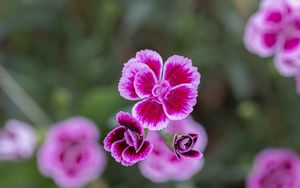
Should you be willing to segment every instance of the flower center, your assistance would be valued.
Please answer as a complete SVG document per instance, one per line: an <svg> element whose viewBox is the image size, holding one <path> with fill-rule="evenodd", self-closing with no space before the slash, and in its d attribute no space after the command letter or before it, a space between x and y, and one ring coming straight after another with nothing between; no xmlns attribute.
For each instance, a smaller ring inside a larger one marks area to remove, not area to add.
<svg viewBox="0 0 300 188"><path fill-rule="evenodd" d="M2 136L10 140L15 141L17 139L17 135L13 132L10 130L4 130L1 136Z"/></svg>
<svg viewBox="0 0 300 188"><path fill-rule="evenodd" d="M156 85L152 90L152 92L153 96L158 98L161 103L162 101L170 92L171 87L168 81L165 81L161 82L162 83Z"/></svg>
<svg viewBox="0 0 300 188"><path fill-rule="evenodd" d="M140 141L141 138L140 137L136 132L132 131L129 128L124 134L125 139L126 143L130 146L135 147L135 149L139 149Z"/></svg>
<svg viewBox="0 0 300 188"><path fill-rule="evenodd" d="M180 150L185 152L186 151L191 150L189 149L193 149L191 147L193 142L191 138L187 137L183 139L182 139L179 144Z"/></svg>
<svg viewBox="0 0 300 188"><path fill-rule="evenodd" d="M69 143L69 144L64 147L66 148L62 148L62 150L60 154L59 155L59 159L66 173L71 176L76 175L77 171L77 169L84 161L87 157L87 152L86 154L83 148L85 147L78 143Z"/></svg>

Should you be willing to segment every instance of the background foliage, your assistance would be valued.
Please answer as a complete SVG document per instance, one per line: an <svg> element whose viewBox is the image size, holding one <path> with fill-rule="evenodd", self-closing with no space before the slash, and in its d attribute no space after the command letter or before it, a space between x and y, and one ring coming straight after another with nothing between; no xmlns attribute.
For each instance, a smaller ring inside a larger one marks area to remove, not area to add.
<svg viewBox="0 0 300 188"><path fill-rule="evenodd" d="M216 188L242 188L256 152L266 147L289 147L299 150L300 139L299 135L300 107L299 98L295 93L293 79L283 78L275 71L271 59L262 59L251 54L245 49L242 40L244 26L249 16L257 9L258 1L248 0L133 0L129 1L107 0L0 0L0 62L42 108L53 122L75 115L84 115L97 122L103 138L113 124L113 116L119 109L129 109L131 104L120 97L117 90L117 85L123 64L140 49L148 48L158 51L165 59L174 54L184 55L192 59L194 64L199 67L202 77L199 93L198 103L192 116L206 128L209 136L209 144L205 154L206 164L202 171L188 182L173 182L155 185L157 187L191 188L195 187ZM51 180L40 175L34 159L17 163L0 162L0 187L56 187ZM120 188L153 187L152 183L142 177L137 167L126 168L116 163L109 156L109 164L101 180L93 183L89 187L115 187ZM5 93L0 90L0 120L2 125L9 117L31 122L28 118L20 111Z"/></svg>

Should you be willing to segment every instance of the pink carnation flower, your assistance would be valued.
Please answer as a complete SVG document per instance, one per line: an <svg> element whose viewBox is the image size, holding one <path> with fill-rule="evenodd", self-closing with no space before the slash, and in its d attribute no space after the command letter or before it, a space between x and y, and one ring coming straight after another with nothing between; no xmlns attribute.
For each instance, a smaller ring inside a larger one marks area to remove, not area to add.
<svg viewBox="0 0 300 188"><path fill-rule="evenodd" d="M110 152L117 162L121 162L125 166L130 166L146 158L152 150L152 144L148 141L144 140L144 130L142 126L138 121L129 114L124 112L119 112L117 115L117 122L119 126L113 130L108 134L104 140L104 149Z"/></svg>
<svg viewBox="0 0 300 188"><path fill-rule="evenodd" d="M292 151L287 149L266 149L257 155L255 160L253 168L247 180L247 188L300 188L300 160L298 155Z"/></svg>
<svg viewBox="0 0 300 188"><path fill-rule="evenodd" d="M30 158L34 152L36 145L36 134L34 129L29 125L23 122L22 122L15 120L9 120L5 125L0 132L0 160L12 160L12 161Z"/></svg>
<svg viewBox="0 0 300 188"><path fill-rule="evenodd" d="M119 84L119 91L121 96L129 100L143 100L134 105L133 110L132 109L133 116L137 118L144 126L150 130L159 130L165 128L168 124L169 120L180 120L186 117L191 113L196 102L198 86L200 82L200 75L196 67L193 67L191 59L176 55L169 57L164 65L161 57L157 52L150 50L143 50L136 53L136 57L129 60L124 66L121 78Z"/></svg>
<svg viewBox="0 0 300 188"><path fill-rule="evenodd" d="M43 175L51 177L56 183L58 185L62 187L68 187L73 188L78 187L82 187L89 182L98 178L103 171L106 165L106 159L104 154L97 142L98 142L99 138L98 130L95 124L87 119L79 117L73 117L57 124L49 130L47 137L38 154L38 166Z"/></svg>
<svg viewBox="0 0 300 188"><path fill-rule="evenodd" d="M189 179L196 174L201 170L204 164L204 159L186 158L177 159L176 155L166 144L164 140L158 133L153 131L149 131L147 138L153 145L153 151L145 160L140 163L139 168L142 174L148 179L154 182L165 182L173 180L184 181ZM198 134L198 139L193 148L203 152L207 144L207 136L206 132L202 126L193 120L189 117L185 119L177 121L171 121L169 125L166 129L167 133L175 134L179 132L188 134L193 133Z"/></svg>

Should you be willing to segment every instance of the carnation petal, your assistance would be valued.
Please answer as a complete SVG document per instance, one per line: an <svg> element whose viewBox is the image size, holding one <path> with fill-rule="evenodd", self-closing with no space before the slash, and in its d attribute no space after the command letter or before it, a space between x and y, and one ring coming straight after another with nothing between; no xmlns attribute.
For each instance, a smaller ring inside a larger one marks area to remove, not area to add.
<svg viewBox="0 0 300 188"><path fill-rule="evenodd" d="M289 6L290 4L293 8L298 9L300 8L300 1L298 0L287 0L287 1L289 4Z"/></svg>
<svg viewBox="0 0 300 188"><path fill-rule="evenodd" d="M295 76L299 71L300 67L299 60L300 55L299 51L297 55L297 53L289 53L279 52L275 57L274 63L277 70L282 76L288 76L286 77Z"/></svg>
<svg viewBox="0 0 300 188"><path fill-rule="evenodd" d="M283 49L286 51L292 51L299 48L300 42L300 38L298 37L293 37L288 39L284 42L283 47Z"/></svg>
<svg viewBox="0 0 300 188"><path fill-rule="evenodd" d="M137 51L136 58L139 62L146 64L151 69L152 69L158 79L162 76L161 75L163 65L163 61L160 55L156 52L155 51L146 49L147 50L142 50L138 52Z"/></svg>
<svg viewBox="0 0 300 188"><path fill-rule="evenodd" d="M132 58L125 64L122 72L122 76L119 82L118 87L118 88L120 95L126 99L131 100L138 100L139 98L139 97L136 93L134 87L134 79L137 72L141 69L147 67L146 65L139 63L138 62L136 59Z"/></svg>
<svg viewBox="0 0 300 188"><path fill-rule="evenodd" d="M128 146L125 140L121 140L119 141L118 141L112 144L111 149L111 154L115 159L117 162L121 162L123 160L122 157L122 153Z"/></svg>
<svg viewBox="0 0 300 188"><path fill-rule="evenodd" d="M268 57L274 54L277 42L277 37L278 31L264 28L265 24L264 25L263 21L265 18L263 13L255 13L249 20L247 24L245 29L244 40L245 47L252 53L253 53L261 57Z"/></svg>
<svg viewBox="0 0 300 188"><path fill-rule="evenodd" d="M170 84L173 88L174 87L181 84L190 84L197 88L200 83L200 73L199 73L197 68L192 66L192 61L189 59L182 56L174 55L167 59L164 70L164 76L163 80L167 80Z"/></svg>
<svg viewBox="0 0 300 188"><path fill-rule="evenodd" d="M203 154L198 151L194 150L190 150L189 152L182 153L180 154L186 157L195 158L199 158L203 156Z"/></svg>
<svg viewBox="0 0 300 188"><path fill-rule="evenodd" d="M183 84L172 88L172 89L170 93L165 99L163 103L163 107L166 114L169 119L174 120L180 120L186 117L192 112L194 104L195 105L196 104L197 90L196 88L189 84Z"/></svg>
<svg viewBox="0 0 300 188"><path fill-rule="evenodd" d="M152 145L149 141L145 141L143 145L139 151L137 152L134 147L130 147L126 148L122 154L122 158L125 159L123 160L129 163L135 163L142 160L146 158L148 154L152 151L153 146Z"/></svg>
<svg viewBox="0 0 300 188"><path fill-rule="evenodd" d="M134 165L136 163L130 163L123 160L122 159L121 163L123 166L127 166L128 167Z"/></svg>
<svg viewBox="0 0 300 188"><path fill-rule="evenodd" d="M130 130L126 130L128 131L124 134L126 142L127 142L127 144L134 147L136 151L139 151L141 148L144 142L144 137L137 134L137 133Z"/></svg>
<svg viewBox="0 0 300 188"><path fill-rule="evenodd" d="M168 120L163 109L163 105L158 103L154 100L150 99L146 99L142 101L141 101L134 105L132 112L133 116L137 118L144 126L150 130L160 130L164 128L168 125Z"/></svg>
<svg viewBox="0 0 300 188"><path fill-rule="evenodd" d="M125 130L127 130L123 127L118 127L116 128L110 132L108 133L103 142L104 144L104 149L107 151L111 151L112 144L115 142L123 139Z"/></svg>
<svg viewBox="0 0 300 188"><path fill-rule="evenodd" d="M139 135L143 135L143 128L142 126L137 119L136 119L128 113L124 112L119 112L117 115L117 122L119 125L131 130L138 133Z"/></svg>
<svg viewBox="0 0 300 188"><path fill-rule="evenodd" d="M158 82L158 81L155 75L151 69L147 67L140 70L136 75L134 81L134 87L137 94L140 98L144 98L149 97L152 95L152 91L154 87Z"/></svg>

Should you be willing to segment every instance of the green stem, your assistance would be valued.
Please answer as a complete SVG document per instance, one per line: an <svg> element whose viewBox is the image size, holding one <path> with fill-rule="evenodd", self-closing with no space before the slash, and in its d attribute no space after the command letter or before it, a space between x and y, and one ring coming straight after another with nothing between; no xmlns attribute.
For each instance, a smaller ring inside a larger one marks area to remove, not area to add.
<svg viewBox="0 0 300 188"><path fill-rule="evenodd" d="M35 125L40 126L44 128L51 124L51 121L43 111L36 103L26 92L12 77L4 67L0 64L0 87L15 104Z"/></svg>
<svg viewBox="0 0 300 188"><path fill-rule="evenodd" d="M174 135L167 132L163 130L164 131L159 131L159 133L161 136L165 141L165 142L171 151L172 149L173 151L173 143Z"/></svg>

